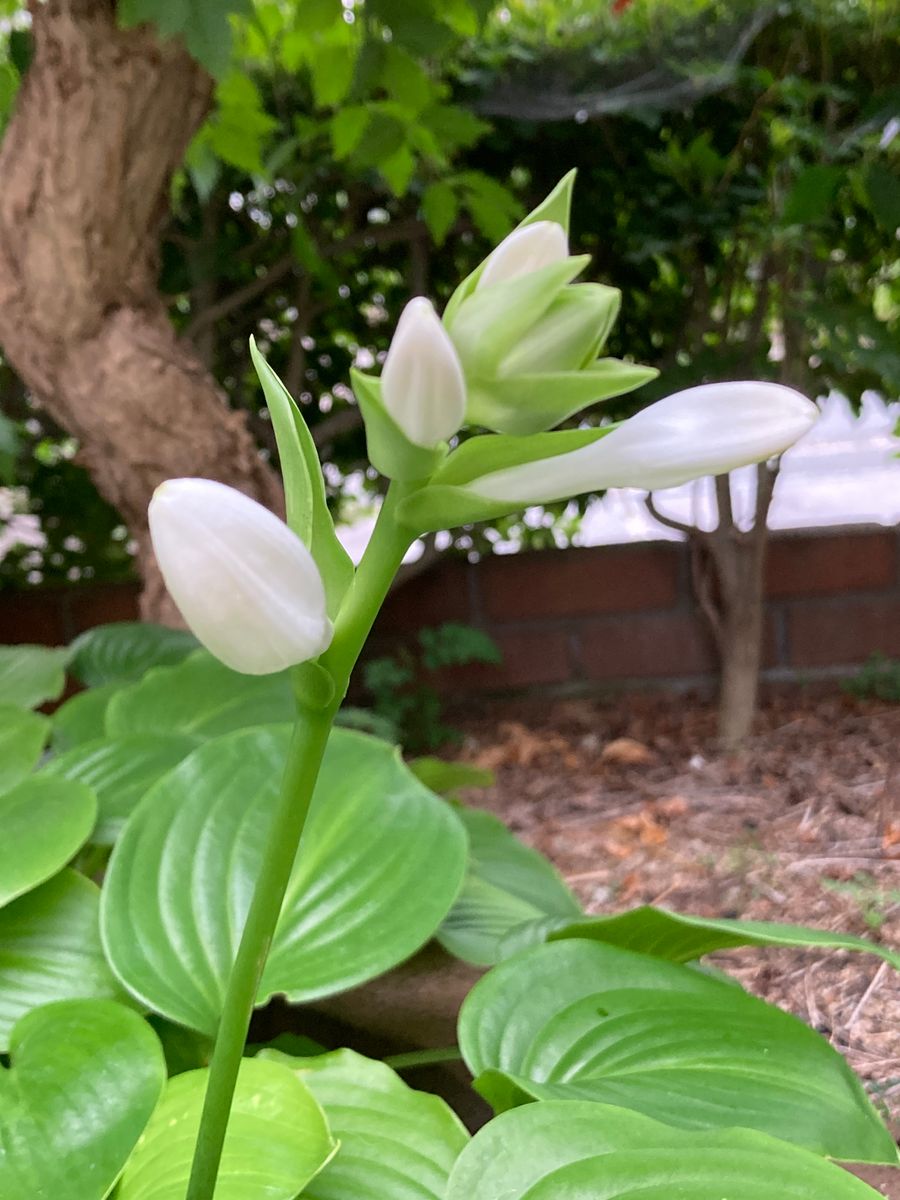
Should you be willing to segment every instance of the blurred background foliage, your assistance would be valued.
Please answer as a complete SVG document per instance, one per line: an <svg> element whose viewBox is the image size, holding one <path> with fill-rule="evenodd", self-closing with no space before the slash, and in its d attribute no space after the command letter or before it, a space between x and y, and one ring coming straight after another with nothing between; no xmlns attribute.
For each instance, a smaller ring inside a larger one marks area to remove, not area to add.
<svg viewBox="0 0 900 1200"><path fill-rule="evenodd" d="M704 379L755 376L784 380L815 396L837 388L856 402L865 388L900 396L900 7L892 0L785 0L771 5L695 0L444 0L184 0L119 0L120 23L156 22L162 36L178 36L217 79L215 106L173 184L172 214L161 234L160 283L177 329L193 342L234 406L248 410L262 454L275 457L274 438L246 350L251 331L300 402L321 450L334 511L348 520L369 503L379 484L366 470L361 425L347 382L350 366L378 363L401 307L412 294L429 293L439 302L570 166L580 170L573 217L574 248L594 255L589 277L621 287L625 299L609 352L661 367L660 381L593 411L592 419L622 415L669 391ZM78 446L40 412L9 368L0 362L0 547L0 585L9 588L130 575L129 534L78 465ZM565 544L578 526L574 503L537 521L507 520L494 529L459 532L456 548L477 555L501 537L530 545ZM0 129L8 117L30 56L29 16L16 3L0 0ZM48 539L44 548L2 541L3 523L31 513Z"/></svg>

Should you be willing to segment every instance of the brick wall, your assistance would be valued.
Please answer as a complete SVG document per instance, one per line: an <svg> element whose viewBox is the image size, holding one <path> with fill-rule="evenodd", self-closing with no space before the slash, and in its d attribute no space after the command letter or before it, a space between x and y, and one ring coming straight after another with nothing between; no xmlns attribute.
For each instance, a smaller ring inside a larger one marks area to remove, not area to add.
<svg viewBox="0 0 900 1200"><path fill-rule="evenodd" d="M394 592L381 615L372 638L373 652L389 647L419 628L454 619L482 627L496 639L505 657L502 667L467 666L448 673L446 685L460 691L541 686L601 686L616 683L699 683L714 678L715 660L709 636L692 602L686 547L670 542L498 556L475 564L449 559ZM858 528L778 535L773 539L768 562L764 668L770 678L803 678L849 670L876 651L900 658L900 530ZM119 586L0 595L0 642L32 641L58 645L98 622L136 618L136 588Z"/></svg>

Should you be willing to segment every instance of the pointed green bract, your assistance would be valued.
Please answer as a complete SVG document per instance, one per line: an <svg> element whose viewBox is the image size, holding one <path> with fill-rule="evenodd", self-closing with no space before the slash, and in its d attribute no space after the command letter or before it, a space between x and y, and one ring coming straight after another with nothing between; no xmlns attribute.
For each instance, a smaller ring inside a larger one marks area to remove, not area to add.
<svg viewBox="0 0 900 1200"><path fill-rule="evenodd" d="M108 1000L72 1000L54 1003L25 1015L15 1027L10 1044L11 1069L0 1068L0 1193L4 1200L34 1200L40 1196L57 1200L103 1200L115 1182L154 1109L165 1079L165 1065L159 1043L149 1026L134 1012Z"/></svg>
<svg viewBox="0 0 900 1200"><path fill-rule="evenodd" d="M292 1200L302 1191L335 1153L336 1146L319 1105L299 1078L281 1064L249 1059L241 1064L215 1192L216 1200ZM169 1081L162 1098L127 1165L117 1195L117 1200L184 1200L209 1072L203 1069L182 1073Z"/></svg>
<svg viewBox="0 0 900 1200"><path fill-rule="evenodd" d="M301 1077L321 1106L340 1149L304 1192L304 1200L444 1200L448 1178L457 1156L470 1139L461 1122L440 1097L411 1089L390 1067L346 1049L307 1058L293 1058L277 1051L263 1050L258 1058L281 1063Z"/></svg>
<svg viewBox="0 0 900 1200"><path fill-rule="evenodd" d="M447 448L444 443L433 449L418 446L409 440L384 407L381 397L381 380L353 368L351 372L351 383L365 422L368 456L372 464L386 478L408 481L426 479L434 472L446 456Z"/></svg>
<svg viewBox="0 0 900 1200"><path fill-rule="evenodd" d="M0 907L53 876L71 859L88 838L96 820L97 800L92 790L84 784L66 779L37 775L24 780L0 796Z"/></svg>
<svg viewBox="0 0 900 1200"><path fill-rule="evenodd" d="M308 547L316 562L324 582L329 616L334 616L353 576L352 562L337 537L327 503L323 477L314 441L302 414L285 386L258 349L254 338L250 338L251 356L265 395L277 441L286 497L287 523Z"/></svg>
<svg viewBox="0 0 900 1200"><path fill-rule="evenodd" d="M576 939L526 950L495 968L473 988L463 1005L459 1029L461 1050L476 1079L475 1087L499 1110L531 1100L583 1099L630 1108L684 1130L744 1126L764 1131L828 1157L850 1161L897 1163L897 1148L850 1068L825 1040L797 1019L722 982L687 967L597 943Z"/></svg>
<svg viewBox="0 0 900 1200"><path fill-rule="evenodd" d="M202 1032L214 1033L221 1010L225 987L255 883L287 753L289 727L244 729L203 745L155 784L132 815L113 853L103 891L102 936L113 969L133 995L161 1015ZM385 971L417 950L437 929L459 892L465 867L466 836L456 816L413 777L393 747L355 732L333 731L312 802L312 808L263 977L258 1003L279 992L300 1003L344 990Z"/></svg>
<svg viewBox="0 0 900 1200"><path fill-rule="evenodd" d="M618 1107L575 1101L548 1101L507 1111L481 1129L462 1152L452 1173L446 1200L561 1200L705 1200L875 1200L876 1192L850 1174L808 1152L758 1132L734 1129L690 1134Z"/></svg>

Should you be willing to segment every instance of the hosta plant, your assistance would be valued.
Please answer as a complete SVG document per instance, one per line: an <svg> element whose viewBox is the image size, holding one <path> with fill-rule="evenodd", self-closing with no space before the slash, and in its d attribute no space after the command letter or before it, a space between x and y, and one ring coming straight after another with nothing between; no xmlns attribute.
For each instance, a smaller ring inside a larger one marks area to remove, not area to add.
<svg viewBox="0 0 900 1200"><path fill-rule="evenodd" d="M286 522L212 480L165 481L150 504L150 527L161 570L191 634L131 623L98 628L65 649L0 649L0 1053L0 1194L7 1200L294 1200L548 1200L563 1197L597 1200L859 1200L876 1195L838 1162L897 1163L897 1148L858 1079L818 1033L697 963L715 949L746 944L828 945L899 957L865 940L791 926L704 919L644 908L609 917L587 916L547 862L515 840L496 818L457 803L455 790L474 781L466 768L429 759L406 763L395 746L339 724L350 675L402 558L418 535L619 483L656 488L779 454L809 427L817 411L803 396L769 383L712 384L670 396L625 423L555 428L595 402L641 385L653 372L603 354L620 299L614 288L575 282L586 261L568 254L570 176L459 287L441 318L423 298L404 312L381 376L354 376L372 462L390 482L368 549L355 569L336 538L311 437L295 404L254 345L250 346L278 440L286 497ZM303 1031L303 1005L352 988L400 964L431 939L485 971L461 1008L457 1045L437 1056L461 1058L496 1115L473 1137L442 1099L411 1089L388 1063L299 1040L247 1046L252 1011L279 996ZM85 687L48 717L35 709L61 695L66 671Z"/></svg>

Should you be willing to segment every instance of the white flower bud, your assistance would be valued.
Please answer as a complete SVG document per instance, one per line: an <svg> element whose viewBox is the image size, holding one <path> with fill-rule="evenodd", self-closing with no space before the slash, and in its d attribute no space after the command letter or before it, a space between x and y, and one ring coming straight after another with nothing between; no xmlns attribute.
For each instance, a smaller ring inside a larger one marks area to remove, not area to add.
<svg viewBox="0 0 900 1200"><path fill-rule="evenodd" d="M204 478L171 479L157 488L149 506L149 525L154 550L167 588L190 629L212 654L235 671L255 675L270 674L318 656L329 646L333 630L327 615L323 581L311 553L293 531L271 511L233 488Z"/></svg>
<svg viewBox="0 0 900 1200"><path fill-rule="evenodd" d="M490 254L479 278L476 290L501 282L515 279L568 258L567 235L562 226L553 221L537 221L514 230Z"/></svg>
<svg viewBox="0 0 900 1200"><path fill-rule="evenodd" d="M409 440L420 447L432 448L454 435L463 423L466 405L466 387L462 368L455 348L429 300L420 297L410 301L402 313L388 352L381 378L381 396L384 407Z"/></svg>
<svg viewBox="0 0 900 1200"><path fill-rule="evenodd" d="M516 504L548 503L592 491L628 486L655 490L675 486L702 476L723 474L742 465L763 461L785 451L811 428L819 416L817 407L797 392L779 384L751 381L703 385L678 392L644 409L595 442L570 452L489 473L466 486L481 497Z"/></svg>

